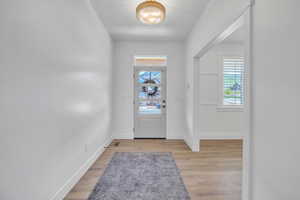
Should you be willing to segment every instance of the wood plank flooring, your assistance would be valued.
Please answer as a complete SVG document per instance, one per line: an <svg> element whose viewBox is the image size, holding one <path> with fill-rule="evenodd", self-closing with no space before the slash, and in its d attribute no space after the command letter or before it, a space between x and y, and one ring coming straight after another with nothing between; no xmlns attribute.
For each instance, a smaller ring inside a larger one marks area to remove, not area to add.
<svg viewBox="0 0 300 200"><path fill-rule="evenodd" d="M201 152L197 153L191 152L184 142L181 140L114 140L112 144L106 150L82 178L67 196L64 200L87 200L94 187L98 181L111 158L114 152L172 152L177 165L181 172L181 175L192 200L241 200L242 166L242 140L209 140L201 141Z"/></svg>

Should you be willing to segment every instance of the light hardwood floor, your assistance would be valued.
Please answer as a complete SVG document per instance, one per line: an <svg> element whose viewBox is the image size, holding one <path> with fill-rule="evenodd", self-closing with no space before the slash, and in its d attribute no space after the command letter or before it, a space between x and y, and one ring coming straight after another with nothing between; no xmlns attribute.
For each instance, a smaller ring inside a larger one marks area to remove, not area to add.
<svg viewBox="0 0 300 200"><path fill-rule="evenodd" d="M192 200L241 200L242 158L242 140L209 140L201 141L201 152L197 153L191 152L184 142L181 140L114 140L112 144L106 150L82 178L67 196L64 200L87 200L95 185L101 176L106 166L110 160L114 152L172 152L177 165L181 172L181 175Z"/></svg>

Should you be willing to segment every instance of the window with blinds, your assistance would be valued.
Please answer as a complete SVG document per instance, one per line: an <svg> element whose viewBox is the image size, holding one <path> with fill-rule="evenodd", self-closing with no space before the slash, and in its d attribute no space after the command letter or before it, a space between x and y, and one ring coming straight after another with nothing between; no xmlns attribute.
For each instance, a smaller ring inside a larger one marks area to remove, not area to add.
<svg viewBox="0 0 300 200"><path fill-rule="evenodd" d="M244 58L242 57L226 57L224 58L223 59L223 105L242 106L244 103Z"/></svg>

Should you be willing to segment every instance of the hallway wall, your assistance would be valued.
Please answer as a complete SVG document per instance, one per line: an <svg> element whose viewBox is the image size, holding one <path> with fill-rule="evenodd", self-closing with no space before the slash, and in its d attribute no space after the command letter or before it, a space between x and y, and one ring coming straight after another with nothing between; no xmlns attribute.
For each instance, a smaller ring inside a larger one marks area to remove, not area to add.
<svg viewBox="0 0 300 200"><path fill-rule="evenodd" d="M0 106L0 178L0 200L43 200L58 199L79 175L89 163L103 148L103 144L110 140L111 102L111 41L110 37L94 12L88 0L43 0L0 0L0 7Z"/></svg>
<svg viewBox="0 0 300 200"><path fill-rule="evenodd" d="M186 128L184 117L184 85L185 81L184 70L184 61L183 42L154 41L141 42L143 41L116 41L114 44L113 93L113 132L114 138L123 138L128 139L133 138L133 128L134 124L133 111L133 96L134 92L133 87L133 72L134 56L137 55L147 56L148 55L153 56L157 55L159 56L163 55L168 57L167 76L167 135L168 139L182 139L183 135L186 131L185 126Z"/></svg>
<svg viewBox="0 0 300 200"><path fill-rule="evenodd" d="M300 162L299 158L300 152L299 142L300 138L299 118L300 108L300 80L299 76L300 72L299 58L300 30L299 14L300 1L296 0L265 0L256 2L253 9L253 80L252 84L253 90L253 152L252 161L253 171L252 175L253 179L253 196L252 200L300 200L299 186L300 174Z"/></svg>

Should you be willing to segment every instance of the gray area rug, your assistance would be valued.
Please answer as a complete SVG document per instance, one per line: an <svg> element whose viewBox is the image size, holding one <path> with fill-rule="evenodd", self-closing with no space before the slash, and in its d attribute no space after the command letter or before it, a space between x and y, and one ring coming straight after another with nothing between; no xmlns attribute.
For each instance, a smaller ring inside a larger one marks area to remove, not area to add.
<svg viewBox="0 0 300 200"><path fill-rule="evenodd" d="M171 153L130 153L120 152L115 154L105 170L103 175L98 182L88 200L190 200L190 198L183 182L181 178L180 173L173 158Z"/></svg>

